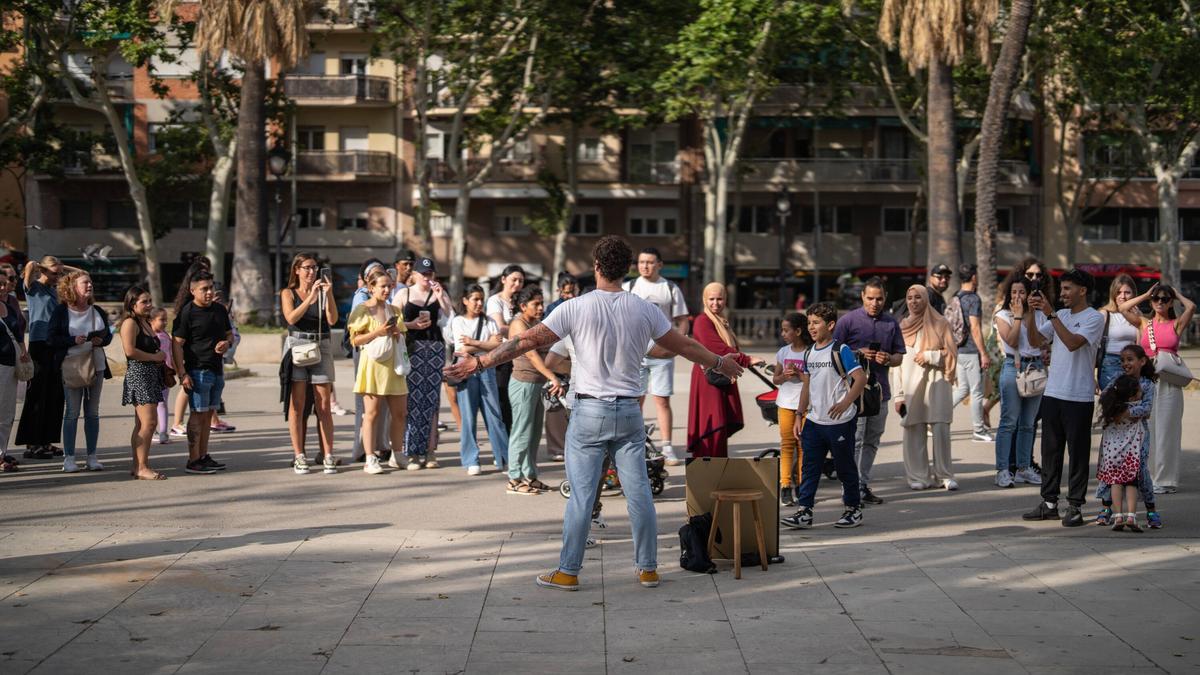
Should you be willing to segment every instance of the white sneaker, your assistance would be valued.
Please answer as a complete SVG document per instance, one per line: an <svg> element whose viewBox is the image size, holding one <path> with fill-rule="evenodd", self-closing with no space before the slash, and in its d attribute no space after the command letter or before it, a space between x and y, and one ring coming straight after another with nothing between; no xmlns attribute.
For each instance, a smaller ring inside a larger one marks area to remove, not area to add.
<svg viewBox="0 0 1200 675"><path fill-rule="evenodd" d="M609 526L601 514L591 520L591 529L605 529Z"/></svg>
<svg viewBox="0 0 1200 675"><path fill-rule="evenodd" d="M94 455L88 455L86 462L86 467L88 471L104 471L104 466L98 460Z"/></svg>
<svg viewBox="0 0 1200 675"><path fill-rule="evenodd" d="M63 466L62 471L66 473L72 473L79 472L80 469L74 457L70 456L65 456L63 462Z"/></svg>
<svg viewBox="0 0 1200 675"><path fill-rule="evenodd" d="M323 471L324 474L337 474L337 460L331 453L325 455L322 461Z"/></svg>
<svg viewBox="0 0 1200 675"><path fill-rule="evenodd" d="M423 465L418 461L417 457L410 457L405 469L408 471L417 471L421 469Z"/></svg>
<svg viewBox="0 0 1200 675"><path fill-rule="evenodd" d="M435 469L439 468L439 464L435 457L429 455L427 459L424 463L424 468L429 469Z"/></svg>
<svg viewBox="0 0 1200 675"><path fill-rule="evenodd" d="M472 465L467 468L467 474L470 476L478 476L481 472L480 466L476 465Z"/></svg>
<svg viewBox="0 0 1200 675"><path fill-rule="evenodd" d="M973 432L972 437L973 441L978 442L994 442L995 440L993 436L986 431L982 432Z"/></svg>
<svg viewBox="0 0 1200 675"><path fill-rule="evenodd" d="M308 474L310 470L310 467L304 454L295 455L292 464L295 473L301 475Z"/></svg>
<svg viewBox="0 0 1200 675"><path fill-rule="evenodd" d="M669 445L665 445L662 449L662 454L665 459L665 464L669 466L679 466L684 464L684 460L678 455L673 447Z"/></svg>
<svg viewBox="0 0 1200 675"><path fill-rule="evenodd" d="M387 463L388 466L394 469L400 469L402 468L397 459L399 453L392 452L390 457Z"/></svg>
<svg viewBox="0 0 1200 675"><path fill-rule="evenodd" d="M1014 484L1014 479L1013 474L1006 469L997 471L995 483L998 487L1005 488L1011 488Z"/></svg>
<svg viewBox="0 0 1200 675"><path fill-rule="evenodd" d="M944 488L949 491L958 491L959 487L958 483L953 479L944 479L943 484Z"/></svg>
<svg viewBox="0 0 1200 675"><path fill-rule="evenodd" d="M383 473L384 471L377 455L371 455L366 458L366 462L363 469L365 473L374 475Z"/></svg>
<svg viewBox="0 0 1200 675"><path fill-rule="evenodd" d="M1042 485L1042 478L1040 474L1030 466L1017 471L1013 478L1014 483L1027 483L1033 485Z"/></svg>
<svg viewBox="0 0 1200 675"><path fill-rule="evenodd" d="M924 483L914 481L909 483L910 489L915 490L926 490L929 486Z"/></svg>
<svg viewBox="0 0 1200 675"><path fill-rule="evenodd" d="M331 407L331 411L333 415L340 416L344 416L348 414L347 410L336 404L332 404Z"/></svg>
<svg viewBox="0 0 1200 675"><path fill-rule="evenodd" d="M590 549L598 545L598 541L595 537L589 536L585 542L585 548Z"/></svg>

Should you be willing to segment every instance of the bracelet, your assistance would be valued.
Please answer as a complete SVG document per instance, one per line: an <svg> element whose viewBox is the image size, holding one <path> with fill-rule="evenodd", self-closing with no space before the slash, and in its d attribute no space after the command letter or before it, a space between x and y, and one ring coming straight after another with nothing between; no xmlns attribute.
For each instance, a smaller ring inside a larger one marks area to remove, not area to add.
<svg viewBox="0 0 1200 675"><path fill-rule="evenodd" d="M715 370L719 369L723 362L723 357L719 355L716 356L717 360L716 363L708 370Z"/></svg>

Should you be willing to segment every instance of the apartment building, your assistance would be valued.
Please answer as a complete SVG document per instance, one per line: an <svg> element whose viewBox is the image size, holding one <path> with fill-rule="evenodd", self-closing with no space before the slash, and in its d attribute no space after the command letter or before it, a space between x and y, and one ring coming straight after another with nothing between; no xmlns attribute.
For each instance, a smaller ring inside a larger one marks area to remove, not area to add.
<svg viewBox="0 0 1200 675"><path fill-rule="evenodd" d="M798 87L781 87L758 105L729 201L732 224L728 277L736 286L735 306L768 308L777 304L781 266L786 275L785 305L799 293L825 298L843 273L885 275L898 288L924 270L927 233L920 207L924 163L915 140L879 91L865 86L833 112ZM402 245L414 245L416 121L408 101L406 73L389 58L370 59L369 5L353 0L331 0L328 12L311 23L312 54L284 79L284 89L297 105L288 125L291 172L269 182L272 221L295 213L296 227L284 243L284 252L316 249L329 258L345 292L359 263L368 256L390 257ZM527 220L545 196L536 179L541 168L560 171L568 151L579 160L580 200L567 243L567 269L590 274L588 251L598 236L611 233L627 237L635 248L654 246L664 254L666 276L678 280L693 299L700 293L703 224L702 157L698 124L684 123L613 131L584 129L575 148L566 147L566 131L550 123L534 130L497 163L486 183L471 193L465 272L470 279L494 277L505 264L520 263L534 276L543 276L553 263L553 240L532 231ZM138 236L127 189L111 157L99 148L95 162L72 167L66 180L31 176L26 190L31 219L45 229L31 232L29 247L33 255L51 252L67 256L92 242L113 245L112 257L136 271ZM1000 171L998 259L1004 266L1031 252L1060 267L1066 263L1065 229L1049 195L1043 167L1054 166L1052 129L1019 104L1014 109ZM1083 228L1077 250L1082 261L1157 266L1156 228L1146 220L1154 204L1152 183L1137 178ZM162 100L150 91L148 73L119 62L107 65L113 95L118 97L138 154L154 154L156 133L178 106L195 105L196 91L184 80L196 66L195 54L183 49L176 64L156 64L172 95ZM451 216L459 190L447 159L448 110L435 111L425 132L432 185L434 256L448 272ZM208 193L180 196L171 209L170 231L158 242L168 288L182 271L186 259L203 250ZM1181 192L1186 238L1200 238L1200 169ZM67 124L102 132L104 118L57 101L53 113ZM961 243L968 260L973 251L972 170L966 175ZM776 201L786 187L791 209L782 224L776 214ZM978 130L974 120L960 121L960 137L965 141ZM1190 254L1185 268L1200 268L1200 252ZM486 160L468 156L468 166Z"/></svg>

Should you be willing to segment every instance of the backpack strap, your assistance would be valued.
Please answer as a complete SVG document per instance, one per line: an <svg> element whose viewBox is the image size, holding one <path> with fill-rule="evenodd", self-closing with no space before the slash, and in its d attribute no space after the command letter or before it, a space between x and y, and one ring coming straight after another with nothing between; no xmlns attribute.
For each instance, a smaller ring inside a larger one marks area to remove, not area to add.
<svg viewBox="0 0 1200 675"><path fill-rule="evenodd" d="M832 345L831 352L831 359L836 372L843 381L847 379L847 372L844 364L841 359L840 351L843 345L843 344L835 340Z"/></svg>
<svg viewBox="0 0 1200 675"><path fill-rule="evenodd" d="M632 279L625 281L622 285L622 289L628 292L632 292L635 280L637 279Z"/></svg>

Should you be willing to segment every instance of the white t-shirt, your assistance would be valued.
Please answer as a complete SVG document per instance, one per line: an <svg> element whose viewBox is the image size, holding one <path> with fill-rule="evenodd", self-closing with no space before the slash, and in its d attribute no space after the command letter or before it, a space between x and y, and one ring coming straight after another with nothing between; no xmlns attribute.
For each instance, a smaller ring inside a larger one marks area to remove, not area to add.
<svg viewBox="0 0 1200 675"><path fill-rule="evenodd" d="M1073 352L1068 349L1057 336L1052 322L1048 320L1039 330L1045 338L1052 340L1051 357L1045 396L1067 401L1092 402L1094 398L1095 382L1095 356L1104 328L1104 315L1097 310L1089 307L1075 314L1069 309L1058 310L1056 314L1069 332L1083 336L1088 343Z"/></svg>
<svg viewBox="0 0 1200 675"><path fill-rule="evenodd" d="M90 305L82 312L78 312L68 306L69 333L72 337L79 336L86 336L90 333L104 329L104 323L98 314L95 306ZM106 356L103 348L95 348L90 341L86 341L82 344L69 347L67 351L68 355L80 354L92 350L95 369L97 373L103 373L107 366Z"/></svg>
<svg viewBox="0 0 1200 675"><path fill-rule="evenodd" d="M655 306L630 293L595 290L561 304L543 321L543 325L560 338L572 337L577 359L573 361L572 376L573 390L599 398L636 397L642 395L640 371L647 344L665 335L671 328L670 322Z"/></svg>
<svg viewBox="0 0 1200 675"><path fill-rule="evenodd" d="M1106 344L1106 354L1119 354L1124 347L1137 342L1140 336L1139 328L1129 323L1125 316L1119 312L1109 312L1108 340Z"/></svg>
<svg viewBox="0 0 1200 675"><path fill-rule="evenodd" d="M462 315L456 315L451 319L450 326L451 338L456 351L462 351L464 347L462 337L469 337L484 341L499 332L497 324L489 317L485 316L472 319ZM478 338L474 338L478 326L479 318L483 318L483 324Z"/></svg>
<svg viewBox="0 0 1200 675"><path fill-rule="evenodd" d="M485 306L485 314L490 317L499 314L503 317L505 324L511 323L514 315L511 302L498 294L494 294L487 299Z"/></svg>
<svg viewBox="0 0 1200 675"><path fill-rule="evenodd" d="M667 319L672 321L676 318L687 316L688 312L686 302L680 289L676 284L662 277L652 282L640 276L630 282L625 282L624 287L635 295L658 307Z"/></svg>
<svg viewBox="0 0 1200 675"><path fill-rule="evenodd" d="M1041 349L1031 346L1027 330L1023 324L1019 330L1019 350L1015 349L1007 342L997 335L998 341L1005 355L1016 357L1018 353L1022 357L1037 357L1042 355ZM1001 310L995 314L995 322L1002 322L1007 325L1014 323L1015 317L1011 310ZM1048 321L1042 313L1034 311L1034 328L1040 331Z"/></svg>
<svg viewBox="0 0 1200 675"><path fill-rule="evenodd" d="M793 411L797 409L803 388L803 382L797 377L780 384L775 406ZM786 345L777 352L776 361L782 368L786 368L790 363L796 366L797 373L803 371L804 361L804 351L795 351L790 345Z"/></svg>
<svg viewBox="0 0 1200 675"><path fill-rule="evenodd" d="M841 378L832 360L833 359L832 341L823 348L812 347L809 353L809 358L804 365L804 372L809 373L809 408L807 412L808 421L823 425L836 425L845 423L854 419L857 414L853 404L838 418L829 417L828 412L831 407L845 397L850 388L850 373L861 368L853 351L845 344L841 345L840 356L847 378Z"/></svg>

